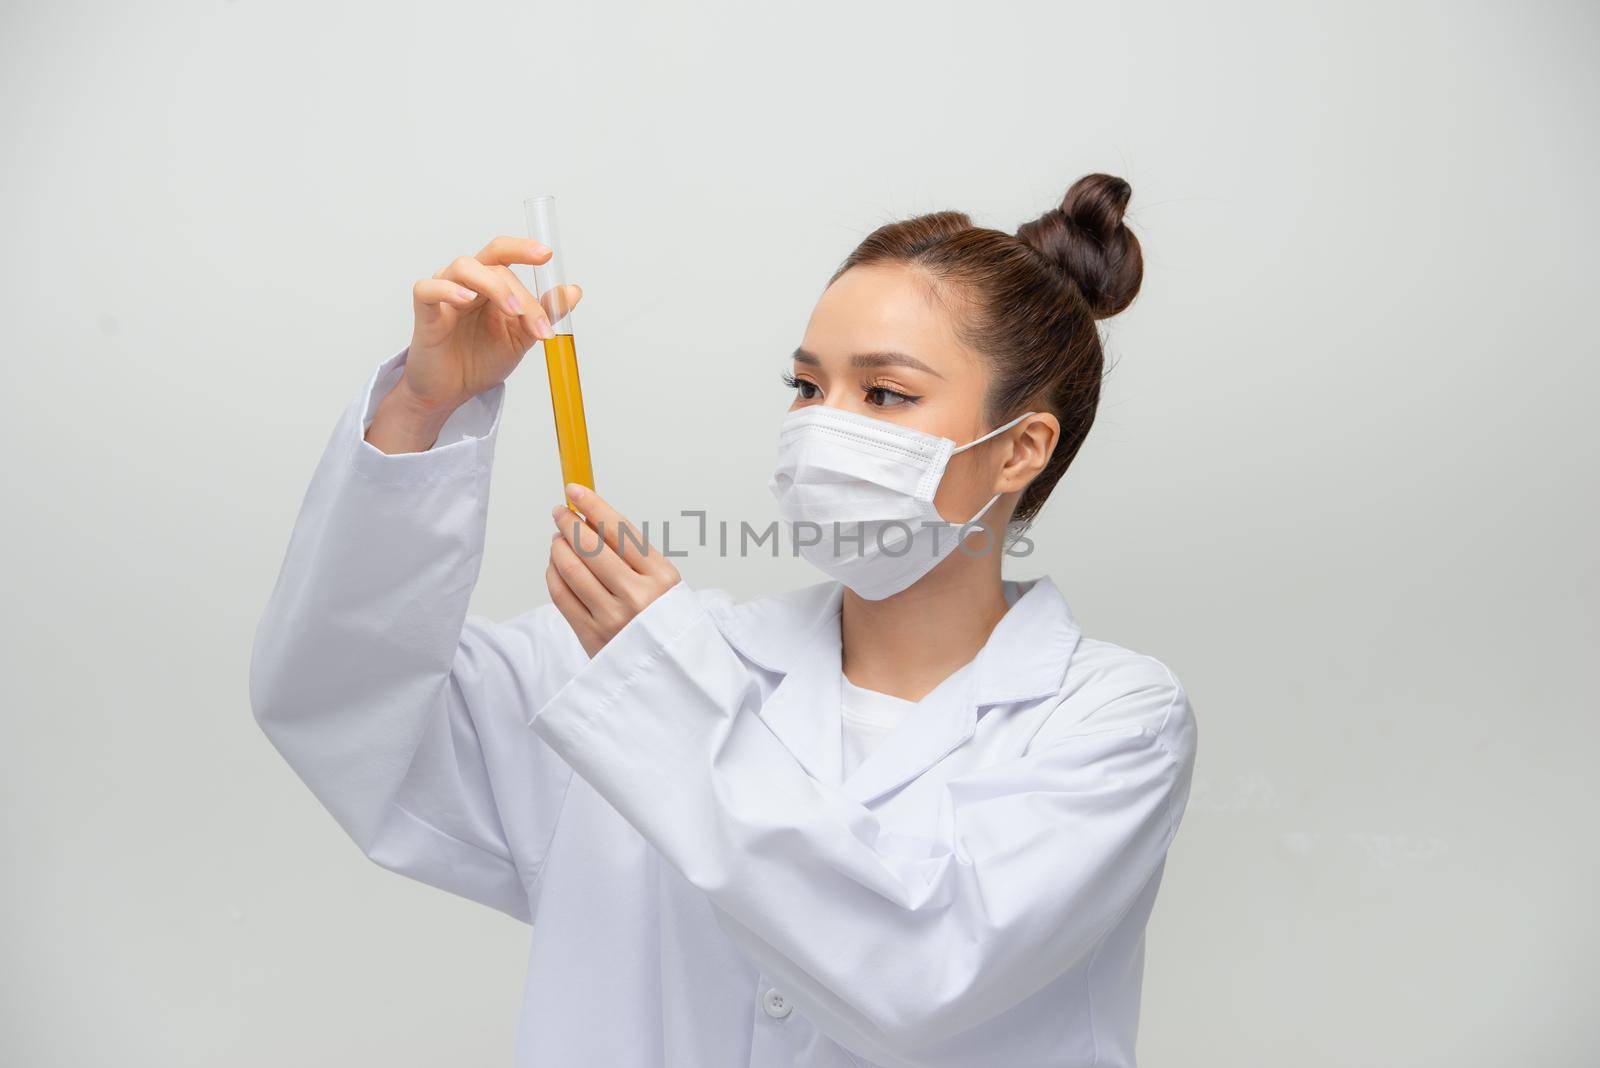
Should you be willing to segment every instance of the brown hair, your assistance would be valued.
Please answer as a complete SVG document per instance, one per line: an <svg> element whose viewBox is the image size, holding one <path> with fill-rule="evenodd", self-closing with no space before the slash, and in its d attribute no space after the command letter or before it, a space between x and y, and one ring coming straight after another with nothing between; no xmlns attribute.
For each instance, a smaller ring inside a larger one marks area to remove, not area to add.
<svg viewBox="0 0 1600 1068"><path fill-rule="evenodd" d="M1061 435L1049 461L1022 493L1012 520L1031 521L1077 453L1095 418L1105 360L1095 322L1127 308L1139 290L1143 269L1140 243L1122 221L1132 188L1120 178L1098 173L1082 177L1069 188L1061 205L1020 226L1015 235L973 226L969 215L950 210L882 225L860 243L829 280L830 284L852 267L901 262L923 270L935 298L950 312L962 342L987 357L994 371L984 409L992 426L1029 410L1053 412L1061 424Z"/></svg>

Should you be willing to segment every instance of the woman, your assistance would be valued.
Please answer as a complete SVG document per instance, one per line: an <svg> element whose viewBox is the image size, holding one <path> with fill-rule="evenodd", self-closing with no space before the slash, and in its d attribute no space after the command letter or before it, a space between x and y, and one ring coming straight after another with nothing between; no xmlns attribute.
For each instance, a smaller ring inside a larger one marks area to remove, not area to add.
<svg viewBox="0 0 1600 1068"><path fill-rule="evenodd" d="M506 378L550 322L506 264L544 261L549 249L504 237L416 285L412 344L380 366L344 414L315 473L254 647L250 686L256 716L274 744L367 855L381 865L495 907L534 925L517 1064L532 1066L984 1066L1133 1064L1146 922L1188 794L1197 735L1184 690L1160 661L1083 637L1051 580L1003 582L997 541L975 531L957 547L957 525L974 518L1015 532L1039 510L1091 428L1103 367L1095 321L1125 308L1140 286L1141 248L1121 219L1131 190L1120 178L1090 174L1054 209L1008 236L948 211L880 227L848 257L818 302L796 354L773 491L829 582L736 605L720 592L696 591L595 492L570 487L583 521L557 506L547 576L551 603L499 624L466 614L483 547L490 468Z"/></svg>

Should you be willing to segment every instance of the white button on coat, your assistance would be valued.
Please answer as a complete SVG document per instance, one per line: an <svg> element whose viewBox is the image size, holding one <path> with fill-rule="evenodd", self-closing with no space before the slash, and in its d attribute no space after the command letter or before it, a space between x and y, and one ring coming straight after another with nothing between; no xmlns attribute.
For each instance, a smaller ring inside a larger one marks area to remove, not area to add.
<svg viewBox="0 0 1600 1068"><path fill-rule="evenodd" d="M793 1007L777 989L769 989L763 999L764 1008L768 1015L780 1019L788 1016Z"/></svg>
<svg viewBox="0 0 1600 1068"><path fill-rule="evenodd" d="M379 865L491 906L535 926L516 1055L518 1065L811 1066L1133 1065L1146 925L1190 789L1196 726L1184 689L1160 661L1084 637L1050 579L1005 583L1008 612L974 661L931 695L847 776L841 769L839 585L831 582L743 603L681 583L651 604L591 661L550 604L498 623L467 612L484 546L490 472L505 386L497 387L457 410L429 452L387 456L362 440L365 424L400 373L404 351L379 366L343 414L313 475L254 644L249 689L256 717L273 744L364 853ZM754 997L785 1026L750 1029Z"/></svg>

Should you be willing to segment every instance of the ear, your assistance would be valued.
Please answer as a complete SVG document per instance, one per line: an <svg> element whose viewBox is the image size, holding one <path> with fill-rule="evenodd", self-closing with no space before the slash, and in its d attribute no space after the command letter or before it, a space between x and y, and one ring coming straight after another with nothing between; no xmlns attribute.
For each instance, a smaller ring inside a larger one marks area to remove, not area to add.
<svg viewBox="0 0 1600 1068"><path fill-rule="evenodd" d="M1007 436L1011 444L1010 454L1002 466L996 490L1002 494L1022 491L1043 469L1052 455L1060 436L1059 420L1051 413L1039 413L1022 422Z"/></svg>

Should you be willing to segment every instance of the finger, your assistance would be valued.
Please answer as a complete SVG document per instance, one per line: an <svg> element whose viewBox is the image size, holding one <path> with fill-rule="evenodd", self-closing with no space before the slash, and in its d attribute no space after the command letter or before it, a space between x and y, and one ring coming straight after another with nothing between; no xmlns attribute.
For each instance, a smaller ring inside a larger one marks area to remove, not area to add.
<svg viewBox="0 0 1600 1068"><path fill-rule="evenodd" d="M434 278L442 278L476 291L493 302L495 306L509 316L518 317L528 311L506 283L504 276L476 259L462 255L436 274Z"/></svg>
<svg viewBox="0 0 1600 1068"><path fill-rule="evenodd" d="M522 317L524 323L531 334L542 339L554 338L554 333L543 307L527 288L519 277L507 267L497 266L491 269L503 278L510 291L515 294L525 311Z"/></svg>
<svg viewBox="0 0 1600 1068"><path fill-rule="evenodd" d="M451 305L459 307L470 305L479 296L476 292L458 283L438 278L430 278L417 281L413 288L414 301L419 306Z"/></svg>
<svg viewBox="0 0 1600 1068"><path fill-rule="evenodd" d="M575 631L593 631L594 621L588 610L562 577L552 558L546 569L546 582L551 601Z"/></svg>
<svg viewBox="0 0 1600 1068"><path fill-rule="evenodd" d="M575 283L566 283L560 286L549 289L539 299L551 323L558 323L573 309L582 297L582 288Z"/></svg>
<svg viewBox="0 0 1600 1068"><path fill-rule="evenodd" d="M636 573L585 519L563 505L557 505L552 514L559 533L611 594L620 597L630 592L629 585L636 577Z"/></svg>
<svg viewBox="0 0 1600 1068"><path fill-rule="evenodd" d="M552 538L551 561L570 590L578 597L591 617L598 618L611 615L616 598L609 592L600 580L589 568L589 561L581 558L569 542L558 532Z"/></svg>
<svg viewBox="0 0 1600 1068"><path fill-rule="evenodd" d="M645 540L636 527L593 490L574 482L566 487L568 497L583 514L587 523L599 531L612 552L633 572L644 575L655 574L662 559L656 554L645 550ZM622 536L625 529L629 536Z"/></svg>
<svg viewBox="0 0 1600 1068"><path fill-rule="evenodd" d="M419 327L448 330L452 328L458 315L473 306L479 297L476 293L456 283L441 279L432 278L419 281L413 287L414 320Z"/></svg>
<svg viewBox="0 0 1600 1068"><path fill-rule="evenodd" d="M481 262L488 265L529 264L543 264L551 258L552 251L549 247L533 239L498 236L490 241L475 257Z"/></svg>

